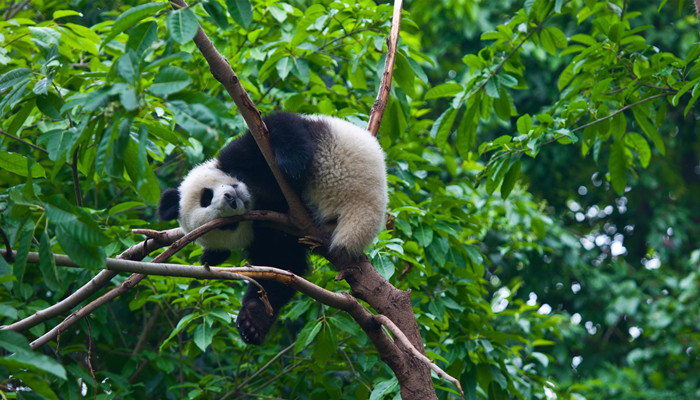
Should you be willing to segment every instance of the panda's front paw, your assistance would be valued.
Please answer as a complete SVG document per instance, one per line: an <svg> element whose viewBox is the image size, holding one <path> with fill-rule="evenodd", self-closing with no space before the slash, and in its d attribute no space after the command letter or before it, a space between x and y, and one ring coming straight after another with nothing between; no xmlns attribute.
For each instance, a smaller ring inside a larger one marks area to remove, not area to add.
<svg viewBox="0 0 700 400"><path fill-rule="evenodd" d="M243 304L236 321L236 325L240 335L245 343L250 344L259 345L263 343L265 338L277 316L271 316L267 314L264 304L258 299L253 299Z"/></svg>

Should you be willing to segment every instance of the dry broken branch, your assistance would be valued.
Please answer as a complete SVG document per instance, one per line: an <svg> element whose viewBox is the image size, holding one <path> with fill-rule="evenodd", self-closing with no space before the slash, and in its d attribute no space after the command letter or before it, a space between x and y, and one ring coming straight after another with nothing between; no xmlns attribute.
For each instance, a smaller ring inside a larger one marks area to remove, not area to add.
<svg viewBox="0 0 700 400"><path fill-rule="evenodd" d="M391 29L389 37L387 39L387 51L384 70L383 72L377 97L370 112L368 127L368 131L377 136L379 128L388 100L390 92L400 29L400 24L402 9L402 0L396 0L394 4Z"/></svg>

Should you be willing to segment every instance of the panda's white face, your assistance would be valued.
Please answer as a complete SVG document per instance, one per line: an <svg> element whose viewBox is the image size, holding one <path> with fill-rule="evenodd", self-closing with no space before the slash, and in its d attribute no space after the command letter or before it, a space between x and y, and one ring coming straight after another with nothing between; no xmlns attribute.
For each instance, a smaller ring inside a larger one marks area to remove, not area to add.
<svg viewBox="0 0 700 400"><path fill-rule="evenodd" d="M253 201L246 185L217 168L215 160L211 160L192 169L179 187L180 199L179 215L178 222L186 233L206 223L218 218L244 214L253 208ZM199 238L196 242L206 248L226 248L231 249L247 247L252 237L252 227L250 222L241 222L236 226L213 230Z"/></svg>

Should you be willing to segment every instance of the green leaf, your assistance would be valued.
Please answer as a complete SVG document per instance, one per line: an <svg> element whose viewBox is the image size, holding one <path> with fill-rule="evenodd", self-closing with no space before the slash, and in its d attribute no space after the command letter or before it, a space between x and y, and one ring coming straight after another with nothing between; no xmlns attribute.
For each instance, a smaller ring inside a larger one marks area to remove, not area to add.
<svg viewBox="0 0 700 400"><path fill-rule="evenodd" d="M505 89L501 88L499 93L499 97L494 100L494 107L496 114L501 120L506 121L510 121L511 112L512 110L509 96Z"/></svg>
<svg viewBox="0 0 700 400"><path fill-rule="evenodd" d="M53 78L55 74L55 70L51 70L51 72L46 76L38 81L35 85L32 91L36 94L40 95L44 95L48 93L48 90L52 84Z"/></svg>
<svg viewBox="0 0 700 400"><path fill-rule="evenodd" d="M501 186L501 196L504 200L508 197L517 181L520 174L521 163L520 159L511 164L509 169L504 178L503 182Z"/></svg>
<svg viewBox="0 0 700 400"><path fill-rule="evenodd" d="M617 140L613 142L609 158L609 168L611 183L614 190L620 195L624 194L626 182L626 170L627 164L624 146L621 141Z"/></svg>
<svg viewBox="0 0 700 400"><path fill-rule="evenodd" d="M127 83L134 84L140 73L139 68L139 59L133 51L128 51L116 60L117 74L124 79Z"/></svg>
<svg viewBox="0 0 700 400"><path fill-rule="evenodd" d="M410 96L415 96L415 73L411 67L405 54L399 51L396 55L394 79L398 87L402 89Z"/></svg>
<svg viewBox="0 0 700 400"><path fill-rule="evenodd" d="M64 154L71 149L74 139L72 131L67 129L56 129L45 133L37 139L37 144L45 144L49 159L56 162L60 160L65 160Z"/></svg>
<svg viewBox="0 0 700 400"><path fill-rule="evenodd" d="M475 143L476 139L476 133L479 122L479 114L480 94L477 93L468 103L467 109L463 114L457 129L456 145L459 155L464 159L468 158L468 155Z"/></svg>
<svg viewBox="0 0 700 400"><path fill-rule="evenodd" d="M429 225L421 221L418 225L414 231L414 238L418 241L421 246L426 247L432 242L433 238L433 231Z"/></svg>
<svg viewBox="0 0 700 400"><path fill-rule="evenodd" d="M518 119L516 123L517 129L518 132L525 135L529 134L530 131L532 127L532 118L529 114L525 114L518 118Z"/></svg>
<svg viewBox="0 0 700 400"><path fill-rule="evenodd" d="M457 115L457 110L451 107L446 110L438 118L433 125L431 132L431 137L435 138L436 144L439 146L444 146L446 143L452 130L453 125Z"/></svg>
<svg viewBox="0 0 700 400"><path fill-rule="evenodd" d="M56 10L58 11L54 11L52 18L54 20L56 20L64 17L73 16L78 16L82 15L77 11L71 10Z"/></svg>
<svg viewBox="0 0 700 400"><path fill-rule="evenodd" d="M202 324L199 325L195 328L193 336L193 340L195 344L200 350L204 352L208 346L212 343L213 337L213 330L211 324L207 322L207 318L205 318Z"/></svg>
<svg viewBox="0 0 700 400"><path fill-rule="evenodd" d="M334 329L331 324L326 323L320 333L317 337L313 355L314 360L318 362L322 365L337 351L337 338Z"/></svg>
<svg viewBox="0 0 700 400"><path fill-rule="evenodd" d="M307 60L300 58L294 58L294 66L293 71L295 76L301 80L304 84L308 84L310 80L310 72Z"/></svg>
<svg viewBox="0 0 700 400"><path fill-rule="evenodd" d="M662 139L658 131L648 118L646 114L637 107L633 107L632 109L635 120L642 130L652 141L661 154L665 156L665 147Z"/></svg>
<svg viewBox="0 0 700 400"><path fill-rule="evenodd" d="M244 28L248 28L252 20L252 8L251 4L249 0L226 0L226 4L229 12L233 19L236 23Z"/></svg>
<svg viewBox="0 0 700 400"><path fill-rule="evenodd" d="M628 133L625 137L625 143L636 151L639 157L640 163L644 169L648 167L651 157L651 150L647 141L644 137L636 133Z"/></svg>
<svg viewBox="0 0 700 400"><path fill-rule="evenodd" d="M284 80L292 70L294 66L294 62L292 57L283 57L278 61L276 65L276 69L278 73L280 79Z"/></svg>
<svg viewBox="0 0 700 400"><path fill-rule="evenodd" d="M202 3L203 7L207 13L218 26L226 30L230 29L231 26L228 21L227 17L226 12L222 5L216 1L207 1Z"/></svg>
<svg viewBox="0 0 700 400"><path fill-rule="evenodd" d="M568 85L575 75L574 68L573 70L574 64L570 62L564 69L559 77L557 86L559 91L561 91Z"/></svg>
<svg viewBox="0 0 700 400"><path fill-rule="evenodd" d="M544 367L548 367L549 361L549 359L546 354L538 352L532 352L531 355L534 358Z"/></svg>
<svg viewBox="0 0 700 400"><path fill-rule="evenodd" d="M51 250L51 243L46 231L43 230L40 239L39 256L40 254L39 264L39 268L46 285L50 290L57 291L60 289L59 281L60 281L53 254Z"/></svg>
<svg viewBox="0 0 700 400"><path fill-rule="evenodd" d="M131 49L139 58L142 58L144 54L149 47L157 38L157 23L154 21L146 21L133 28L129 34L129 38L126 44L127 48Z"/></svg>
<svg viewBox="0 0 700 400"><path fill-rule="evenodd" d="M425 95L424 100L429 100L439 98L448 97L452 97L463 91L464 89L462 85L458 83L453 82L449 82L434 87L429 90Z"/></svg>
<svg viewBox="0 0 700 400"><path fill-rule="evenodd" d="M297 354L308 346L312 342L319 332L322 326L322 321L312 321L314 320L308 322L300 332L297 339L294 349Z"/></svg>
<svg viewBox="0 0 700 400"><path fill-rule="evenodd" d="M181 44L187 43L193 39L199 27L195 13L189 8L183 8L185 9L176 10L166 17L166 26L173 40Z"/></svg>
<svg viewBox="0 0 700 400"><path fill-rule="evenodd" d="M168 7L168 3L157 2L140 5L132 8L123 13L119 18L117 18L113 24L109 33L100 46L103 47L117 36L138 23L145 18L155 15L164 8Z"/></svg>
<svg viewBox="0 0 700 400"><path fill-rule="evenodd" d="M47 218L56 225L63 228L83 246L96 246L108 244L109 240L101 230L98 224L94 221L90 215L80 208L73 206L69 203L60 195L55 195L45 199L45 209Z"/></svg>
<svg viewBox="0 0 700 400"><path fill-rule="evenodd" d="M201 314L192 313L182 317L168 337L163 341L159 347L159 352L163 350L168 342L173 338L192 321L197 318L201 317Z"/></svg>
<svg viewBox="0 0 700 400"><path fill-rule="evenodd" d="M0 151L0 168L21 176L26 177L29 175L28 164L28 159L20 154L11 152ZM31 176L34 178L42 178L46 176L44 168L39 163L33 163L31 167Z"/></svg>
<svg viewBox="0 0 700 400"><path fill-rule="evenodd" d="M497 161L496 160L493 164L489 163L488 168L489 173L488 177L486 181L486 192L490 195L494 192L496 188L500 185L504 177L510 166L510 156L500 157Z"/></svg>
<svg viewBox="0 0 700 400"><path fill-rule="evenodd" d="M181 68L174 66L168 66L163 68L162 68L154 80L153 84L148 88L150 92L157 96L163 97L180 91L188 87L191 83L191 78L187 72Z"/></svg>
<svg viewBox="0 0 700 400"><path fill-rule="evenodd" d="M45 355L32 351L26 339L19 333L7 330L0 330L0 347L13 354L0 358L0 365L10 366L9 370L18 372L26 368L47 372L63 380L67 380L65 368L53 359Z"/></svg>
<svg viewBox="0 0 700 400"><path fill-rule="evenodd" d="M387 394L393 393L397 391L399 387L398 381L395 377L388 380L382 381L375 385L370 395L369 400L379 400L384 399Z"/></svg>
<svg viewBox="0 0 700 400"><path fill-rule="evenodd" d="M45 115L49 118L58 120L63 118L60 111L62 107L62 101L56 94L52 93L47 94L42 96L37 97L36 105L39 110Z"/></svg>
<svg viewBox="0 0 700 400"><path fill-rule="evenodd" d="M394 275L395 271L395 266L393 262L392 262L390 258L384 255L380 255L379 257L375 257L372 261L373 266L381 276L388 280Z"/></svg>

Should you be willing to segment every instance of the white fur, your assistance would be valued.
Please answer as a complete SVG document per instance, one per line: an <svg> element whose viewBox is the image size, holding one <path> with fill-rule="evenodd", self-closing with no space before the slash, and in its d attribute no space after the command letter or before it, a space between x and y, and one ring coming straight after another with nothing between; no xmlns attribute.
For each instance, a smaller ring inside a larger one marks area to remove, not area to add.
<svg viewBox="0 0 700 400"><path fill-rule="evenodd" d="M243 214L253 208L252 200L246 185L216 167L217 160L210 160L199 165L190 171L179 187L180 199L178 221L185 233L189 232L204 224L217 218ZM236 229L215 229L199 237L195 242L205 248L232 250L246 248L253 240L252 221L241 221ZM201 191L206 188L211 188L214 193L211 205L205 208L200 206ZM227 192L237 197L237 209L233 209L226 203L224 196Z"/></svg>
<svg viewBox="0 0 700 400"><path fill-rule="evenodd" d="M332 233L331 250L343 248L353 255L359 255L383 229L387 202L387 186L384 154L377 140L368 131L339 118L321 115L313 115L304 117L325 123L329 129L329 136L319 135L322 139L317 144L312 168L313 174L303 194L303 200L308 206L316 222L322 226L337 218L337 223Z"/></svg>

